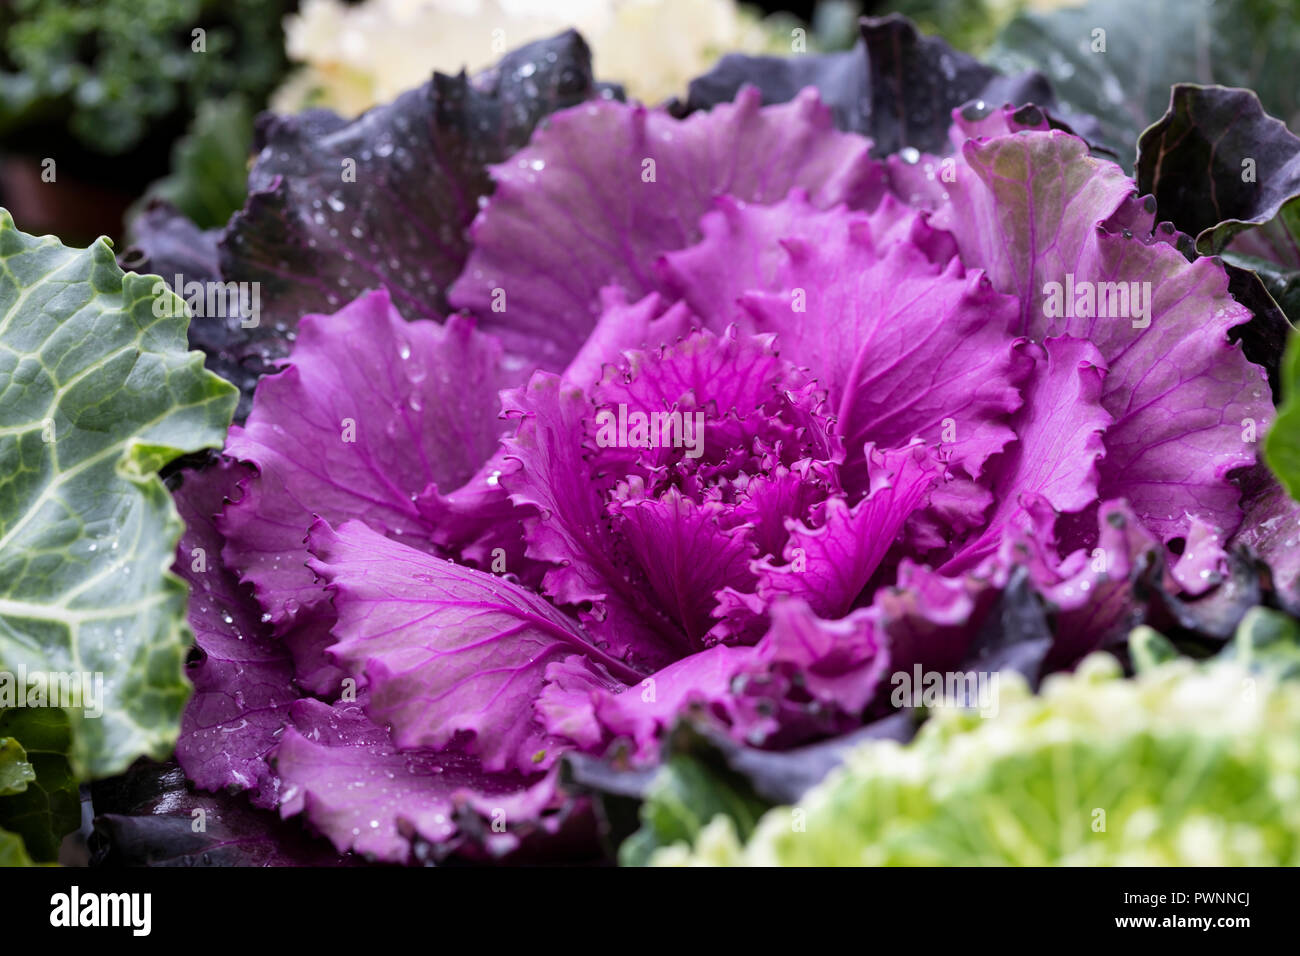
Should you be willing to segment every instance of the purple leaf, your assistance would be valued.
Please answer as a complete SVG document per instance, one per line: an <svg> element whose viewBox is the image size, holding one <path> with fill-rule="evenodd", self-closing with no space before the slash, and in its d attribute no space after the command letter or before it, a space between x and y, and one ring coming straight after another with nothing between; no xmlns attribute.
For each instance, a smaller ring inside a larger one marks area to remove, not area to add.
<svg viewBox="0 0 1300 956"><path fill-rule="evenodd" d="M1042 348L1030 348L1038 367L1024 395L1024 405L1011 424L1019 438L992 468L990 477L996 504L982 530L942 567L947 574L967 570L996 550L1007 530L1021 527L1026 521L1028 500L1041 497L1057 512L1078 512L1097 499L1097 461L1103 454L1102 436L1111 420L1099 403L1105 372L1096 349L1086 340L1060 338L1047 340Z"/></svg>
<svg viewBox="0 0 1300 956"><path fill-rule="evenodd" d="M288 353L293 331L303 315L336 309L364 289L388 289L398 310L408 319L437 318L447 313L446 291L463 266L469 250L464 231L492 187L486 167L503 161L526 142L538 122L549 113L600 95L591 77L589 49L579 35L571 31L514 50L492 69L473 77L435 74L430 82L349 122L320 109L293 116L263 115L257 131L258 158L250 174L248 201L227 226L219 245L223 278L260 283L262 312L258 326L245 332L244 357L251 361L272 361Z"/></svg>
<svg viewBox="0 0 1300 956"><path fill-rule="evenodd" d="M312 835L296 821L283 821L272 811L254 808L239 794L197 792L185 782L187 774L174 764L140 761L121 775L93 783L94 830L89 840L92 866L209 867L239 866L262 867L352 866L362 864L360 857L336 853L328 842Z"/></svg>
<svg viewBox="0 0 1300 956"><path fill-rule="evenodd" d="M493 810L507 827L495 839L512 847L518 840L508 827L535 820L554 799L553 777L485 773L477 759L461 752L399 752L383 729L367 718L358 703L330 705L306 698L292 706L293 726L288 729L275 755L276 767L285 784L280 814L286 818L300 813L342 852L349 850L386 862L405 863L412 860L412 843L418 838L434 844L453 844L462 828L457 816L467 811L492 818Z"/></svg>
<svg viewBox="0 0 1300 956"><path fill-rule="evenodd" d="M201 471L186 471L173 497L187 529L179 542L174 570L190 587L188 618L201 658L187 670L195 689L184 713L175 754L189 777L200 788L214 791L229 788L248 790L256 806L274 806L278 783L265 761L287 719L287 709L300 695L293 685L294 667L288 648L272 634L249 590L239 584L236 575L221 562L223 540L213 523L247 470L230 461L220 461Z"/></svg>
<svg viewBox="0 0 1300 956"><path fill-rule="evenodd" d="M951 201L938 210L934 222L953 231L966 265L986 269L998 290L1015 295L1021 304L1018 330L1034 338L1067 335L1092 341L1108 371L1100 402L1115 421L1106 434L1099 496L1127 499L1143 522L1164 541L1187 534L1187 514L1198 514L1230 533L1241 523L1237 492L1227 479L1228 471L1254 463L1256 450L1243 439L1243 422L1270 420L1271 404L1264 372L1228 341L1228 330L1251 319L1249 312L1230 297L1224 267L1210 258L1191 262L1153 231L1153 214L1137 202L1134 184L1117 165L1087 157L1087 144L1062 132L1027 132L964 144L950 189Z"/></svg>
<svg viewBox="0 0 1300 956"><path fill-rule="evenodd" d="M841 617L851 609L909 517L921 504L940 473L930 454L919 444L880 453L868 445L867 456L870 492L852 508L843 497L831 497L817 513L818 523L812 527L801 522L792 525L784 555L787 565L757 564L759 595L767 602L781 595L802 598L822 617Z"/></svg>
<svg viewBox="0 0 1300 956"><path fill-rule="evenodd" d="M1019 386L1032 367L1012 340L1015 300L995 292L979 272L966 274L947 236L933 232L922 217L889 199L874 213L818 212L796 193L784 201L767 207L725 207L705 220L706 239L694 247L666 257L665 270L672 284L702 317L718 316L720 308L738 299L745 312L744 330L775 334L782 358L813 370L820 386L826 390L849 458L843 480L849 490L861 488L865 477L861 449L869 440L884 448L905 444L916 436L943 447L972 477L1014 437L1005 420L1020 404Z"/></svg>
<svg viewBox="0 0 1300 956"><path fill-rule="evenodd" d="M563 745L531 717L532 705L544 685L547 666L577 652L621 679L637 679L638 672L594 647L578 625L534 593L506 580L438 558L382 536L359 522L347 522L335 531L322 521L311 530L312 568L327 583L338 617L332 654L350 673L366 676L370 693L367 711L374 721L392 727L393 742L400 748L445 748L462 735L469 735L468 752L478 756L488 771L516 770L526 773L551 766Z"/></svg>
<svg viewBox="0 0 1300 956"><path fill-rule="evenodd" d="M383 292L365 295L333 315L304 317L289 365L259 383L252 411L244 428L232 428L225 453L253 464L258 472L241 501L226 510L222 522L228 559L255 588L260 602L281 630L324 595L306 567L305 537L315 514L335 522L360 518L383 532L431 547L433 531L417 498L461 486L492 455L505 424L498 419L498 390L512 382L495 339L475 331L473 322L456 316L444 326L430 321L405 322Z"/></svg>
<svg viewBox="0 0 1300 956"><path fill-rule="evenodd" d="M679 122L663 112L612 102L590 103L558 114L508 163L492 168L497 191L471 228L473 252L450 294L450 303L478 315L487 329L499 332L508 349L533 358L544 368L559 370L576 354L596 324L600 288L620 284L633 300L660 288L652 269L657 254L689 245L700 237L698 222L716 196L729 195L749 202L771 202L795 187L804 187L819 208L845 202L855 206L873 206L883 192L883 169L868 158L866 140L834 131L829 114L810 92L785 105L760 109L757 90L742 91L734 102Z"/></svg>

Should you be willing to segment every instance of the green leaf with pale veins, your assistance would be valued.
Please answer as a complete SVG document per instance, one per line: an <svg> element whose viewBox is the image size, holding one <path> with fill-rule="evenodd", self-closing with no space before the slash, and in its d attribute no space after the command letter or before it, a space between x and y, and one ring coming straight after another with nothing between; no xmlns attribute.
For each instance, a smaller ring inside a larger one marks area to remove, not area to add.
<svg viewBox="0 0 1300 956"><path fill-rule="evenodd" d="M203 369L200 353L187 353L184 305L155 278L121 273L104 238L84 250L68 249L52 237L32 237L18 231L8 213L0 209L0 671L103 674L102 716L85 707L69 708L72 769L81 778L115 774L141 754L162 758L171 750L188 690L182 664L192 637L185 623L186 590L169 569L182 526L156 468L177 456L222 442L237 396L232 386Z"/></svg>
<svg viewBox="0 0 1300 956"><path fill-rule="evenodd" d="M231 215L242 207L247 194L248 165L253 145L253 112L242 97L233 95L224 99L203 101L187 133L174 144L171 169L167 176L151 184L142 203L155 198L167 201L202 229L223 227Z"/></svg>

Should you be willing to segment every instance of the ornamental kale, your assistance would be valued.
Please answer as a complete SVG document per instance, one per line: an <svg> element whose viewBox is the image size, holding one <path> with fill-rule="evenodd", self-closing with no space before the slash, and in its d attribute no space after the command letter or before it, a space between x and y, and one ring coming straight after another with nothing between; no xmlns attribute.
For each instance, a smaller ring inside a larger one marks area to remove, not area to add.
<svg viewBox="0 0 1300 956"><path fill-rule="evenodd" d="M1126 637L1153 588L1194 599L1225 580L1243 515L1232 473L1256 463L1255 424L1273 417L1269 383L1229 334L1251 319L1217 259L1187 259L1129 177L1039 110L955 111L950 152L874 158L869 138L837 128L813 89L768 107L747 87L732 100L685 116L594 95L556 113L497 166L463 248L428 231L399 203L414 242L381 247L337 273L310 274L314 240L336 241L327 217L286 220L306 241L282 277L316 307L373 287L339 309L291 316L277 328L288 357L258 383L245 424L231 428L221 463L184 474L175 498L187 526L174 570L188 581L199 651L177 756L199 787L244 789L256 805L304 817L340 849L405 863L425 850L502 853L564 830L574 808L557 779L564 754L616 755L631 766L653 766L671 724L694 708L749 746L779 750L848 731L889 708L889 672L960 670L980 647L982 622L1014 588L1035 596L1048 621L1030 669L1058 670ZM271 179L226 234L225 256L269 254L244 242L267 203L293 209L295 182ZM412 153L390 173L401 184L427 157ZM343 143L359 129L326 124L328 140ZM351 204L346 181L326 197Z"/></svg>

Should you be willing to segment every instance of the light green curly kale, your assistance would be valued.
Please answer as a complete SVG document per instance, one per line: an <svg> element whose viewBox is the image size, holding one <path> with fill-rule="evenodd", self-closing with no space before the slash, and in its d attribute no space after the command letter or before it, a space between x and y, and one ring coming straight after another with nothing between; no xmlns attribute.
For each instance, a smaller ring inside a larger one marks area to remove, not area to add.
<svg viewBox="0 0 1300 956"><path fill-rule="evenodd" d="M1205 665L1182 659L1158 663L1125 680L1115 659L1101 654L1086 659L1074 674L1051 676L1036 697L1016 678L1005 674L998 714L985 720L976 712L942 708L910 745L879 741L863 746L794 807L780 807L766 813L751 839L742 846L728 817L715 817L690 848L681 843L656 852L654 865L1294 865L1300 862L1300 684L1227 657Z"/></svg>

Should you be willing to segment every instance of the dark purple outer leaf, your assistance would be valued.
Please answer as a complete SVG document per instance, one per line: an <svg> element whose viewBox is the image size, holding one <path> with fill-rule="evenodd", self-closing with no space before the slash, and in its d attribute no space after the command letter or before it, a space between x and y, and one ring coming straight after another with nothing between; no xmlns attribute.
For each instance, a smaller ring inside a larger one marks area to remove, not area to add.
<svg viewBox="0 0 1300 956"><path fill-rule="evenodd" d="M271 628L261 620L250 592L220 560L223 540L213 521L229 497L238 497L237 482L248 470L223 459L200 471L186 472L173 497L186 529L178 546L174 572L186 582L190 592L188 620L196 635L187 674L196 689L182 717L182 730L175 753L196 785L215 791L234 782L254 791L253 800L259 807L275 806L278 784L266 765L265 756L275 746L287 718L287 708L298 696L289 646L271 635Z"/></svg>
<svg viewBox="0 0 1300 956"><path fill-rule="evenodd" d="M185 284L192 282L207 283L220 279L217 244L221 230L201 230L175 207L162 200L153 200L130 225L128 235L129 247L118 259L121 269L142 274L158 274L182 297ZM242 328L239 315L196 316L191 319L188 335L190 345L203 351L207 368L240 388L240 401L235 414L236 421L244 421L251 407L252 391L259 377L273 369L257 356L246 354L245 344L251 330Z"/></svg>
<svg viewBox="0 0 1300 956"><path fill-rule="evenodd" d="M1045 662L1054 640L1042 603L1034 592L1028 571L1022 565L1012 569L1007 585L998 597L968 650L961 669L986 673L1006 670L1020 673L1032 687L1037 688Z"/></svg>
<svg viewBox="0 0 1300 956"><path fill-rule="evenodd" d="M735 54L724 57L714 69L691 82L686 101L672 105L678 116L733 100L739 89L746 84L758 86L765 104L788 102L805 86L815 86L841 129L861 133L874 140L873 155L885 156L908 146L926 152L947 152L952 110L975 100L991 105L1034 103L1052 111L1057 105L1049 83L1041 74L1032 71L1009 77L950 47L942 38L924 36L908 19L896 14L881 18L864 18L861 22L862 40L851 50L837 53L786 57L753 57ZM1073 123L1080 134L1090 139L1095 126L1087 117Z"/></svg>
<svg viewBox="0 0 1300 956"><path fill-rule="evenodd" d="M1287 202L1300 195L1300 140L1280 121L1266 114L1257 95L1251 90L1178 83L1172 90L1170 105L1164 116L1140 136L1135 176L1141 193L1155 196L1160 217L1171 221L1181 230L1195 236L1199 252L1220 253L1234 234L1273 219ZM1246 160L1253 164L1253 175L1247 175Z"/></svg>
<svg viewBox="0 0 1300 956"><path fill-rule="evenodd" d="M1271 602L1295 616L1300 616L1300 503L1292 499L1264 466L1260 465L1243 473L1240 479L1246 518L1236 540L1267 565L1272 589Z"/></svg>
<svg viewBox="0 0 1300 956"><path fill-rule="evenodd" d="M259 282L260 317L254 329L218 319L199 319L191 325L191 342L209 355L209 366L242 388L241 419L257 378L288 353L299 317L312 312L333 312L365 290L386 287L406 319L446 315L445 290L462 269L469 248L464 230L493 186L485 167L502 161L527 142L536 124L548 114L596 96L617 98L621 91L593 83L588 46L576 32L569 32L524 46L504 57L497 67L471 78L436 74L430 82L349 122L320 109L295 116L263 115L257 133L258 158L249 176L250 197L220 235L216 261L210 257L214 238L160 209L148 212L136 222L133 241L140 252L123 266L206 281L219 275L224 281ZM186 246L204 255L186 257Z"/></svg>
<svg viewBox="0 0 1300 956"><path fill-rule="evenodd" d="M811 86L818 88L822 101L832 112L836 127L846 130L866 130L870 121L870 103L863 93L867 87L867 62L861 41L853 49L825 54L756 56L734 53L723 56L713 68L690 82L685 100L674 99L667 108L678 117L733 101L742 86L751 85L759 89L764 105L789 102L804 88Z"/></svg>
<svg viewBox="0 0 1300 956"><path fill-rule="evenodd" d="M219 277L217 245L220 230L202 230L171 204L162 200L153 200L130 224L128 233L129 247L118 259L121 268L143 274L151 272L164 276L170 283L176 273L183 273L187 279L205 281Z"/></svg>
<svg viewBox="0 0 1300 956"><path fill-rule="evenodd" d="M819 742L780 752L759 749L735 742L716 730L703 732L710 743L722 753L729 767L748 778L759 795L776 803L790 803L795 801L843 761L848 752L869 740L893 740L904 744L912 738L918 725L917 717L908 709L876 720L852 732Z"/></svg>
<svg viewBox="0 0 1300 956"><path fill-rule="evenodd" d="M281 821L273 811L255 809L243 796L195 792L186 782L184 773L176 764L140 761L123 775L93 784L93 801L98 814L90 841L93 865L134 866L305 866L360 865L360 859L350 854L339 855L326 840L310 835L298 821ZM203 819L203 831L194 830L198 819Z"/></svg>
<svg viewBox="0 0 1300 956"><path fill-rule="evenodd" d="M1168 112L1140 136L1135 174L1139 192L1155 196L1159 216L1195 239L1195 248L1203 253L1220 254L1234 237L1264 224L1285 242L1290 242L1288 225L1300 212L1300 140L1281 122L1267 115L1253 90L1178 83L1172 90ZM1275 400L1281 397L1278 366L1295 314L1295 304L1264 280L1297 275L1287 263L1256 273L1266 265L1257 256L1266 249L1268 260L1276 259L1270 242L1251 242L1240 249L1243 255L1226 265L1233 297L1250 308L1254 319L1232 331L1233 341L1240 340L1247 358L1267 369ZM1249 177L1243 163L1248 159L1253 165ZM1193 250L1179 246L1191 258Z"/></svg>
<svg viewBox="0 0 1300 956"><path fill-rule="evenodd" d="M1250 321L1231 330L1230 341L1240 341L1244 353L1249 360L1265 368L1275 403L1280 403L1284 397L1280 367L1287 340L1293 328L1286 309L1271 292L1261 275L1249 269L1225 262L1224 266L1229 278L1229 289L1231 296L1251 310L1253 316ZM1300 273L1291 273L1292 281L1300 282Z"/></svg>
<svg viewBox="0 0 1300 956"><path fill-rule="evenodd" d="M1149 575L1150 581L1140 592L1147 596L1146 606L1142 609L1143 621L1165 636L1204 646L1214 646L1230 639L1247 612L1255 606L1267 603L1262 585L1269 579L1268 566L1261 554L1276 541L1266 541L1253 523L1261 512L1253 510L1247 514L1246 527L1237 537L1235 547L1227 554L1228 574L1224 580L1203 596L1190 598L1172 593L1168 588L1159 586L1159 568ZM1262 508L1280 503L1271 497L1257 504ZM1285 493L1275 482L1270 485L1275 493L1286 499ZM1299 523L1293 513L1290 529L1293 533ZM1284 596L1279 592L1275 598L1285 606Z"/></svg>

